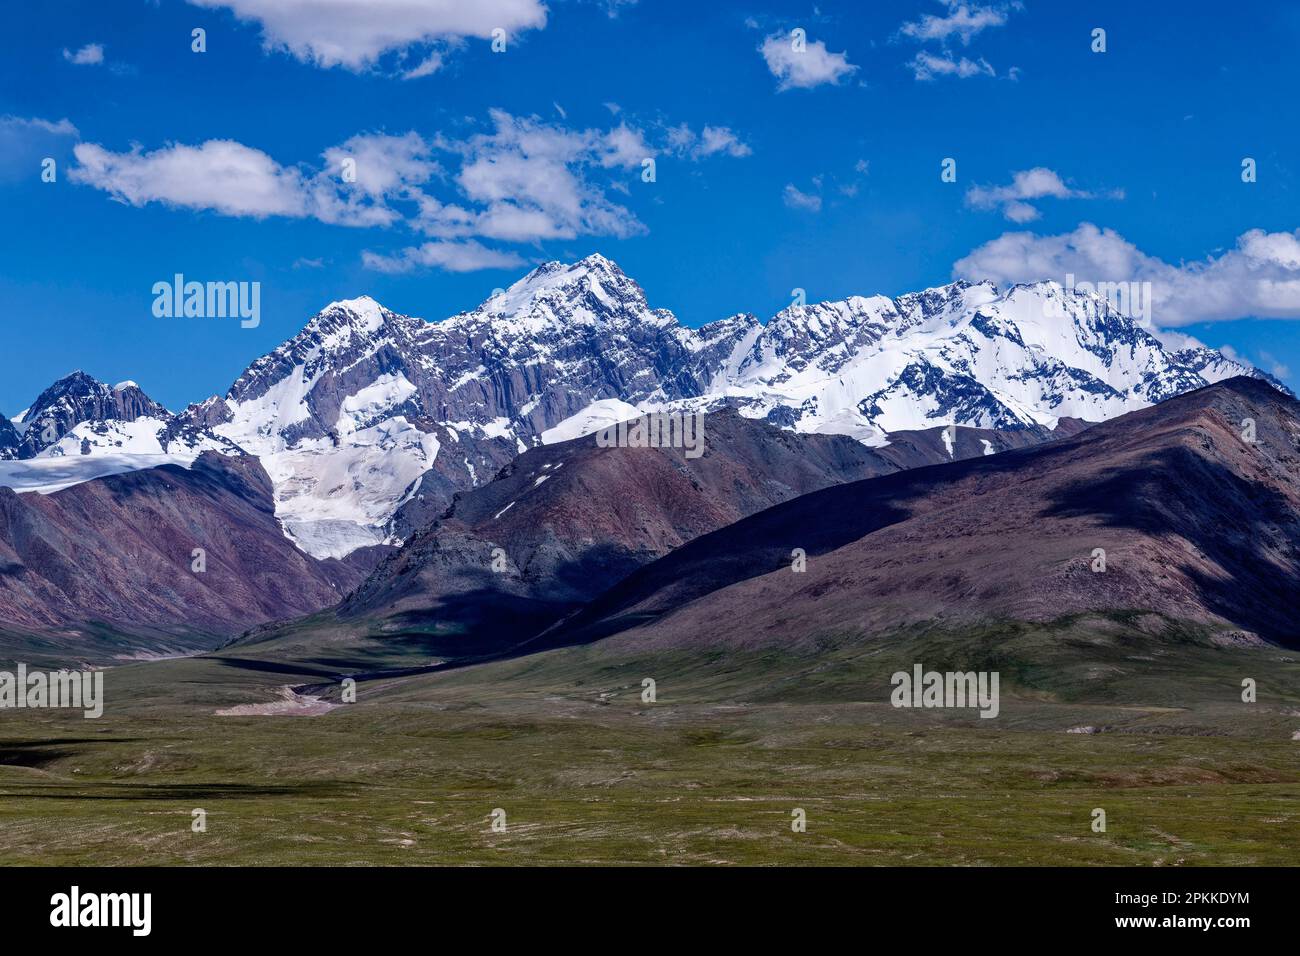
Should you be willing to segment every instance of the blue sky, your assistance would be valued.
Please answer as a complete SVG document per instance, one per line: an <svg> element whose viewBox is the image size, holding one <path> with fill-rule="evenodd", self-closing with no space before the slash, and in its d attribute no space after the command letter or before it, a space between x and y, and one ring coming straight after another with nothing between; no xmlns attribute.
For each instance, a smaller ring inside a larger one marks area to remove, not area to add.
<svg viewBox="0 0 1300 956"><path fill-rule="evenodd" d="M1155 282L1157 324L1235 352L1300 388L1299 128L1293 94L1300 12L1286 4L1082 3L828 3L523 0L413 6L375 0L364 23L330 0L290 7L267 0L56 1L10 8L0 40L0 299L5 305L0 411L13 415L53 379L77 367L110 382L131 378L173 409L223 391L248 363L294 333L327 301L369 293L393 310L436 320L473 306L541 261L604 252L641 283L651 302L694 326L744 310L770 317L801 287L812 300L910 291L971 274L1006 282L1036 279ZM244 330L236 320L154 318L152 285L180 272L188 279L261 282L261 325ZM41 181L42 158L57 160L57 181ZM1093 28L1106 29L1106 53L1091 52ZM504 23L506 51L492 51L492 28ZM957 182L941 181L941 162L955 158ZM1242 182L1243 158L1256 160L1257 182ZM206 52L191 51L193 29L206 30ZM356 183L343 182L342 160L356 160ZM642 181L644 158L655 159L655 182ZM792 29L805 30L805 49L793 50Z"/></svg>

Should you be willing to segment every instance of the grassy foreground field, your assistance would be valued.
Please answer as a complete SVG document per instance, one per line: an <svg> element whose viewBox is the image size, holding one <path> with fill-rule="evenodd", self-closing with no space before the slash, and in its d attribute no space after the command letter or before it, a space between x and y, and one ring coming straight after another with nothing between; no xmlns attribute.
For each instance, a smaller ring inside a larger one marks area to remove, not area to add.
<svg viewBox="0 0 1300 956"><path fill-rule="evenodd" d="M1129 622L1067 622L1051 627L1006 626L955 635L915 633L868 645L829 641L816 656L717 653L643 659L599 645L443 672L361 681L356 701L314 716L218 716L219 709L281 701L285 685L332 684L326 668L258 661L233 648L221 655L125 665L106 674L107 707L98 721L51 711L0 711L0 861L6 864L638 864L1237 865L1300 863L1300 655L1270 648L1223 648L1188 633L1139 634ZM887 676L913 662L940 669L993 667L1003 674L999 718L981 721L973 711L893 709ZM1259 681L1259 702L1240 701L1243 677ZM657 681L657 702L641 702L641 681ZM206 832L191 831L192 810L206 810ZM1093 808L1106 810L1106 833L1092 831ZM794 809L806 811L807 831L791 831ZM506 831L492 830L491 813L505 810Z"/></svg>

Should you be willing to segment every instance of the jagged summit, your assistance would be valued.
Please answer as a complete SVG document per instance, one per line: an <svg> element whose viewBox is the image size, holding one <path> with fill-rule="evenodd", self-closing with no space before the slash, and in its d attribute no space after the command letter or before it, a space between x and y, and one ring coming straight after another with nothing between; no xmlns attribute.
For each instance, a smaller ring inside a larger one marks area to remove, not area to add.
<svg viewBox="0 0 1300 956"><path fill-rule="evenodd" d="M542 264L516 282L485 300L477 309L447 321L476 322L488 317L496 324L504 323L538 333L554 325L568 323L597 323L622 320L645 321L660 325L675 321L669 313L650 310L643 290L612 261L597 253L572 263L553 261Z"/></svg>
<svg viewBox="0 0 1300 956"><path fill-rule="evenodd" d="M885 444L892 434L953 424L988 429L1053 429L1061 419L1104 420L1235 375L1263 375L1208 348L1171 350L1140 324L1113 310L1104 298L1044 281L1000 290L991 283L961 280L898 296L861 296L789 306L766 322L744 313L694 328L650 305L642 288L612 260L595 253L575 262L544 262L472 310L432 322L395 313L366 295L332 301L283 344L250 364L224 395L193 405L175 418L194 442L240 449L261 459L275 486L277 513L289 534L316 556L341 556L366 544L400 540L446 505L453 493L480 485L527 447L582 433L627 410L736 408L741 414L797 432L847 435L871 445ZM129 441L122 423L99 431L88 425L61 446L65 454L161 445L166 416ZM86 377L61 387L131 407L83 417L124 421L167 413L132 387L116 393ZM45 395L19 425L31 436L27 422L48 402Z"/></svg>
<svg viewBox="0 0 1300 956"><path fill-rule="evenodd" d="M174 414L146 394L135 381L124 381L111 386L78 369L53 382L17 420L19 440L15 445L0 425L0 457L28 459L106 454L152 456L172 456L180 460L190 460L204 449L239 455L240 449Z"/></svg>

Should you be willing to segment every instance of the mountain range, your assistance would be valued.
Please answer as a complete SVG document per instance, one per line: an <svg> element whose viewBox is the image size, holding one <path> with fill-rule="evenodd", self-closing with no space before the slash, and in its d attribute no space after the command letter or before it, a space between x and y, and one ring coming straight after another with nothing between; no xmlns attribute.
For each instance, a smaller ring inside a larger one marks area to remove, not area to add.
<svg viewBox="0 0 1300 956"><path fill-rule="evenodd" d="M593 435L529 449L500 471L492 481L455 496L445 513L384 558L374 572L336 610L340 621L368 622L382 634L420 634L425 649L445 655L511 646L620 582L630 573L698 537L784 501L833 485L983 452L984 440L964 429L951 453L938 431L911 434L883 449L872 449L844 436L797 434L724 408L705 416L706 449L701 457L689 457L682 449L601 447Z"/></svg>
<svg viewBox="0 0 1300 956"><path fill-rule="evenodd" d="M630 576L519 650L614 639L641 652L680 648L788 648L875 636L914 625L954 628L997 621L1049 621L1081 615L1128 612L1137 631L1199 626L1221 644L1260 642L1300 646L1293 610L1300 590L1300 404L1265 382L1239 377L1130 413L1056 442L838 485L797 498L697 538ZM790 556L796 547L807 553L805 570L796 573Z"/></svg>
<svg viewBox="0 0 1300 956"><path fill-rule="evenodd" d="M472 310L435 322L399 315L366 297L330 303L289 341L251 364L226 392L172 414L129 381L110 387L78 371L58 381L0 431L0 482L19 490L51 491L85 479L164 464L189 465L204 451L256 456L271 480L276 518L298 547L316 559L339 558L380 543L399 545L442 514L457 493L481 486L527 449L570 439L650 409L731 409L798 434L844 435L877 449L899 440L898 435L954 425L1040 440L1063 422L1104 420L1235 375L1267 376L1209 349L1173 349L1096 295L1045 282L998 291L991 283L958 283L892 298L879 296L791 306L764 323L745 313L691 329L665 309L651 309L641 288L608 259L596 254L572 264L546 263Z"/></svg>

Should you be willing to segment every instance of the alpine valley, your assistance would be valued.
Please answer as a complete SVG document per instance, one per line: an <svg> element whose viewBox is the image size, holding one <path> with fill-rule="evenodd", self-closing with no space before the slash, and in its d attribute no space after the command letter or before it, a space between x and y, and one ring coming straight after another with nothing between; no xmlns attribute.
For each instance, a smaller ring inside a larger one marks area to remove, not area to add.
<svg viewBox="0 0 1300 956"><path fill-rule="evenodd" d="M1299 842L1300 638L1300 403L1276 382L1209 349L1176 350L1096 297L1048 282L1005 289L962 282L914 294L792 306L764 323L742 314L696 328L649 306L640 288L606 258L543 265L475 310L432 323L394 313L365 297L332 303L282 346L251 364L226 393L172 413L128 381L111 386L78 371L54 384L0 429L0 659L48 669L105 668L102 720L55 708L6 712L0 759L7 860L26 863L292 865L555 863L1294 865ZM891 675L916 669L998 676L997 720L968 708L893 708ZM703 414L703 455L672 447L608 447L597 430L653 409ZM211 814L205 834L189 829L196 805ZM1105 808L1110 832L1090 829L1095 807Z"/></svg>

